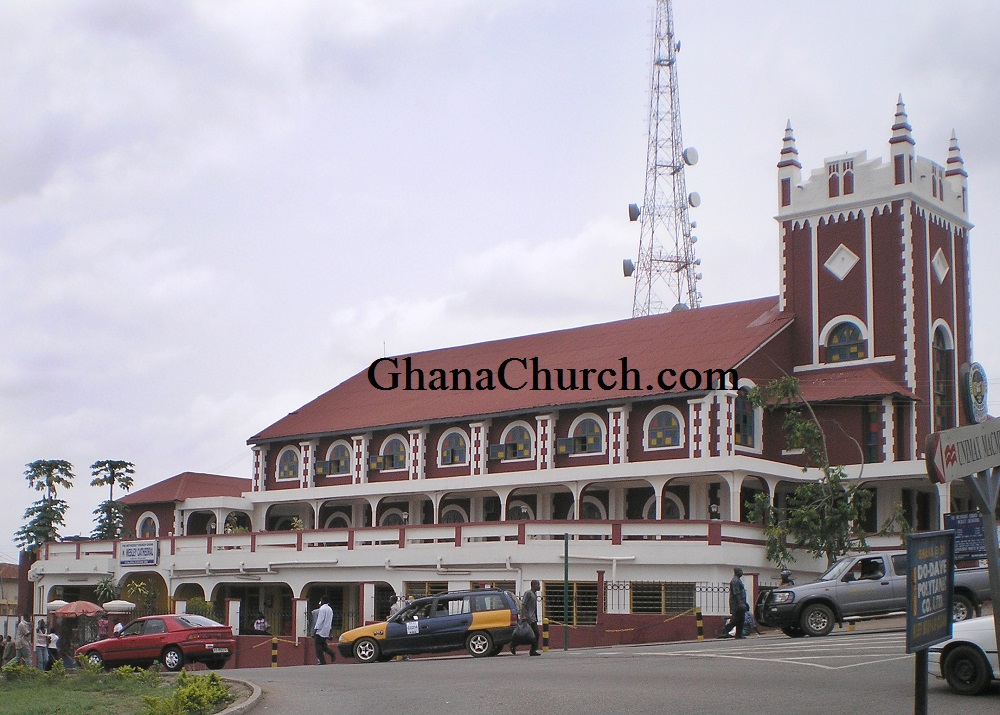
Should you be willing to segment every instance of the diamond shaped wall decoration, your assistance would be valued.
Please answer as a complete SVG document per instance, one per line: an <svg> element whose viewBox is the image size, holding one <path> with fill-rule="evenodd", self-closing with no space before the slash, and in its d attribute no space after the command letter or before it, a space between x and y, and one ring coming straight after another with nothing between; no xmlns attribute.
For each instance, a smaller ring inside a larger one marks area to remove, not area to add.
<svg viewBox="0 0 1000 715"><path fill-rule="evenodd" d="M939 283L943 283L950 269L947 259L942 249L939 247L932 260L932 266Z"/></svg>
<svg viewBox="0 0 1000 715"><path fill-rule="evenodd" d="M860 259L856 254L849 249L844 244L840 244L833 252L824 264L827 269L840 280L843 280L850 272Z"/></svg>

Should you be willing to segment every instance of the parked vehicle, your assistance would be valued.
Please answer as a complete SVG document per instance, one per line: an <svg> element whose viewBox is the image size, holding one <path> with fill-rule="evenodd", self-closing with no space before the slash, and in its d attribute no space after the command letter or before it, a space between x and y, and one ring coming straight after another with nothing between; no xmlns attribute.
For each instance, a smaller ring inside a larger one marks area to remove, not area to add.
<svg viewBox="0 0 1000 715"><path fill-rule="evenodd" d="M931 647L928 652L928 666L930 674L945 678L953 690L962 695L980 695L988 689L992 680L1000 680L1000 666L993 617L989 616L968 620L954 625L952 639Z"/></svg>
<svg viewBox="0 0 1000 715"><path fill-rule="evenodd" d="M472 657L494 656L509 642L518 618L517 599L510 593L494 589L458 591L417 599L388 620L346 631L339 637L338 650L345 657L352 657L361 662L385 661L395 656L466 649Z"/></svg>
<svg viewBox="0 0 1000 715"><path fill-rule="evenodd" d="M203 662L211 669L221 669L235 651L236 642L230 627L193 613L144 617L133 620L114 636L84 645L76 650L76 659L107 667L125 665L146 667L159 660L168 671L179 671L186 663Z"/></svg>
<svg viewBox="0 0 1000 715"><path fill-rule="evenodd" d="M827 635L836 624L855 616L873 616L905 611L907 602L906 578L907 558L906 551L850 555L839 560L816 581L796 586L780 587L762 594L758 601L755 615L762 624L778 628L791 637ZM989 581L987 568L956 569L953 597L953 617L956 622L972 617L989 594Z"/></svg>

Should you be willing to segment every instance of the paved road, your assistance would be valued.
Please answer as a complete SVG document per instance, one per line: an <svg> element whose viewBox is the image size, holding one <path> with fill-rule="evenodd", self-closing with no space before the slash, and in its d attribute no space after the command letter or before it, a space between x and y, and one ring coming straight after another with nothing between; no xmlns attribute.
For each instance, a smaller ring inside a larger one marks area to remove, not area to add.
<svg viewBox="0 0 1000 715"><path fill-rule="evenodd" d="M484 660L460 656L365 665L350 663L322 666L226 671L259 684L265 694L255 714L296 715L315 712L349 715L365 713L405 713L409 715L432 715L544 712L548 715L581 715L610 713L700 715L706 712L772 712L797 715L830 714L896 715L913 712L914 656L905 654L905 635L900 632L836 632L823 639L789 639L779 635L756 636L746 641L718 640L702 642L549 652L539 659L505 654ZM979 699L953 695L943 681L931 677L929 711L936 714L995 715L1000 709L1000 685Z"/></svg>

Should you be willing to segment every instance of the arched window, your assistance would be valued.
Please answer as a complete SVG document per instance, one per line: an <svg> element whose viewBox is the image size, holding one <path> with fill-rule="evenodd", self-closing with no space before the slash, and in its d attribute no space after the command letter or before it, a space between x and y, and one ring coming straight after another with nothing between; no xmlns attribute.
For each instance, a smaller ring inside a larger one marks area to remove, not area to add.
<svg viewBox="0 0 1000 715"><path fill-rule="evenodd" d="M293 447L287 447L278 455L277 466L277 473L276 478L279 480L286 480L297 479L299 475L299 457L298 450Z"/></svg>
<svg viewBox="0 0 1000 715"><path fill-rule="evenodd" d="M755 409L747 397L748 392L747 388L741 388L736 398L734 414L734 444L749 448L756 448L756 418Z"/></svg>
<svg viewBox="0 0 1000 715"><path fill-rule="evenodd" d="M508 507L507 520L534 520L534 514L530 506L522 501L517 500L510 502Z"/></svg>
<svg viewBox="0 0 1000 715"><path fill-rule="evenodd" d="M674 408L667 407L653 412L647 417L645 432L645 449L650 450L669 449L683 446L683 439L680 415Z"/></svg>
<svg viewBox="0 0 1000 715"><path fill-rule="evenodd" d="M836 326L829 334L826 344L826 362L830 363L843 362L863 359L867 357L867 344L858 325L848 322L844 322Z"/></svg>
<svg viewBox="0 0 1000 715"><path fill-rule="evenodd" d="M955 392L953 376L953 352L950 342L949 337L943 327L939 326L934 331L932 352L934 384L934 420L935 432L955 427Z"/></svg>
<svg viewBox="0 0 1000 715"><path fill-rule="evenodd" d="M669 492L664 492L663 497L661 519L667 520L668 519L678 520L683 518L683 505L679 498L674 494ZM643 514L644 519L651 520L655 520L655 505L656 497L654 496L648 499L644 507Z"/></svg>
<svg viewBox="0 0 1000 715"><path fill-rule="evenodd" d="M584 520L606 520L607 516L606 509L598 498L591 496L586 496L581 499L579 519Z"/></svg>
<svg viewBox="0 0 1000 715"><path fill-rule="evenodd" d="M407 515L398 508L390 508L382 516L380 520L380 526L403 526L408 522Z"/></svg>
<svg viewBox="0 0 1000 715"><path fill-rule="evenodd" d="M350 447L345 443L339 442L332 445L328 453L326 469L328 474L338 475L351 473L351 452ZM320 474L320 466L318 463L317 468L317 474Z"/></svg>
<svg viewBox="0 0 1000 715"><path fill-rule="evenodd" d="M370 467L381 471L401 470L407 468L407 448L406 443L401 437L391 437L385 441L379 455L371 460Z"/></svg>
<svg viewBox="0 0 1000 715"><path fill-rule="evenodd" d="M440 522L443 524L448 524L467 523L469 520L465 511L462 507L455 505L449 505L442 510L440 518Z"/></svg>
<svg viewBox="0 0 1000 715"><path fill-rule="evenodd" d="M468 455L467 440L463 432L459 430L455 430L447 433L442 437L439 450L439 466L445 466L464 465L468 464Z"/></svg>
<svg viewBox="0 0 1000 715"><path fill-rule="evenodd" d="M157 517L151 513L147 512L141 516L138 522L137 533L137 537L142 539L157 538L159 529Z"/></svg>
<svg viewBox="0 0 1000 715"><path fill-rule="evenodd" d="M533 458L533 450L534 436L531 430L524 424L514 423L506 428L502 435L500 444L490 446L490 459L499 459L503 461L526 460Z"/></svg>
<svg viewBox="0 0 1000 715"><path fill-rule="evenodd" d="M327 517L324 523L324 528L351 528L350 517L344 512L337 511Z"/></svg>
<svg viewBox="0 0 1000 715"><path fill-rule="evenodd" d="M575 454L586 453L600 453L604 451L603 429L597 420L590 418L584 418L575 427L572 433L574 452Z"/></svg>

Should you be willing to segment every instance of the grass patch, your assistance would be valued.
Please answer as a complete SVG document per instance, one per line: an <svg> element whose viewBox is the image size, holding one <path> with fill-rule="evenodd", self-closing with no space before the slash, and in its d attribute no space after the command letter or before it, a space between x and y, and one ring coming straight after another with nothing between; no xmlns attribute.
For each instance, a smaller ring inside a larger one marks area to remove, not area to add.
<svg viewBox="0 0 1000 715"><path fill-rule="evenodd" d="M87 665L69 674L58 664L48 673L19 666L5 668L0 679L0 710L6 715L139 715L146 713L209 713L222 709L231 699L223 682L216 676L195 676L184 673L172 680L162 679L157 672L124 667L109 672Z"/></svg>

